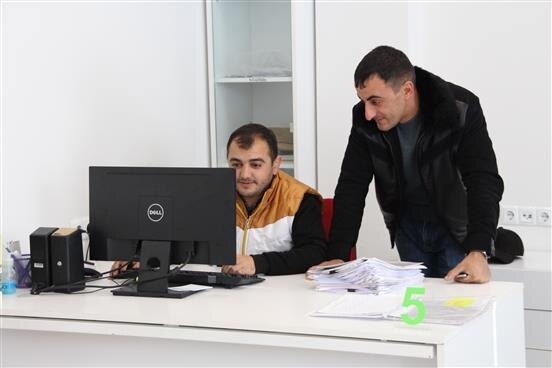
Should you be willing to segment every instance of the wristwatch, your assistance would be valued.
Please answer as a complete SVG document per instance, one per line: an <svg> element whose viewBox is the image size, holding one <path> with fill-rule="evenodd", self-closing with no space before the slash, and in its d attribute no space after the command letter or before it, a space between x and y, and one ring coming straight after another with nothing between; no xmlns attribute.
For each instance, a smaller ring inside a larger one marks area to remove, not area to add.
<svg viewBox="0 0 552 368"><path fill-rule="evenodd" d="M469 252L477 252L482 253L486 260L488 260L490 258L487 254L487 252L483 250L472 250Z"/></svg>

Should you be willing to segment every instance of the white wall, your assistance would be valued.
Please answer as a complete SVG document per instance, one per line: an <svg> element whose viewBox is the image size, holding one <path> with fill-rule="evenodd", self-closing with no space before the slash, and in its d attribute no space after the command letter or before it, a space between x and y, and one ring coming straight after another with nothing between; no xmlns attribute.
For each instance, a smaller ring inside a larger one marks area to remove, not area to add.
<svg viewBox="0 0 552 368"><path fill-rule="evenodd" d="M551 207L551 114L550 73L551 51L550 22L550 2L530 3L460 1L452 3L434 2L389 3L377 2L316 2L318 185L324 196L333 196L342 159L351 125L351 108L358 101L353 86L353 73L360 59L375 46L386 44L399 48L409 55L413 63L469 89L480 97L497 157L500 172L506 184L502 204ZM371 186L358 244L360 255L373 255L390 259L398 259L396 251L391 251L387 233ZM527 249L551 249L550 227L511 227L521 234Z"/></svg>
<svg viewBox="0 0 552 368"><path fill-rule="evenodd" d="M208 166L208 127L204 15L203 2L100 2L15 1L1 4L1 165L0 230L5 239L20 239L25 243L29 233L39 226L67 226L71 219L87 215L87 166L95 165ZM352 80L353 70L364 54L379 44L389 44L404 50L415 63L473 91L481 98L506 188L502 203L516 205L551 206L550 111L550 3L466 3L316 2L317 120L318 185L323 195L332 197L351 122L351 107L357 102ZM359 254L373 254L389 259L397 256L389 248L387 233L371 189L359 243ZM519 227L528 248L550 249L550 228Z"/></svg>
<svg viewBox="0 0 552 368"><path fill-rule="evenodd" d="M1 231L5 240L18 239L28 247L28 235L39 226L68 226L71 219L88 216L88 165L168 166L209 166L207 83L204 8L203 2L48 2L17 2L2 3L2 30L1 195Z"/></svg>

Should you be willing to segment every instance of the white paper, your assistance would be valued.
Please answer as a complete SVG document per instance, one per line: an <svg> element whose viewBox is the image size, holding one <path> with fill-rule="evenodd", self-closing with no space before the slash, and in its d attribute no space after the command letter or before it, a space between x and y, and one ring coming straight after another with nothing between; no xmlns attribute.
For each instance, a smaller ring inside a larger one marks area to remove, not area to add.
<svg viewBox="0 0 552 368"><path fill-rule="evenodd" d="M186 284L186 285L171 287L167 288L170 290L177 291L200 291L210 289L213 287L211 286L200 285L194 284Z"/></svg>
<svg viewBox="0 0 552 368"><path fill-rule="evenodd" d="M426 323L445 324L460 325L465 323L484 312L494 299L490 296L483 297L479 296L458 296L460 297L436 298L428 298L424 297L416 298L423 302L426 312L423 322ZM401 310L391 314L391 317L400 318L401 314L408 313L413 316L417 312L415 307L406 308L402 307Z"/></svg>
<svg viewBox="0 0 552 368"><path fill-rule="evenodd" d="M318 310L311 313L312 316L337 317L366 318L384 318L393 313L402 309L401 305L403 300L403 296L394 294L378 295L348 293L334 301L328 305Z"/></svg>
<svg viewBox="0 0 552 368"><path fill-rule="evenodd" d="M321 317L336 317L378 319L401 320L402 313L410 313L413 318L418 311L414 306L406 308L402 306L404 295L396 293L379 295L352 293L347 293L319 310L311 312L310 316ZM416 298L424 304L426 312L425 316L421 323L428 323L454 325L461 325L476 317L485 311L494 299L489 296L485 297L463 296L461 297L435 298Z"/></svg>

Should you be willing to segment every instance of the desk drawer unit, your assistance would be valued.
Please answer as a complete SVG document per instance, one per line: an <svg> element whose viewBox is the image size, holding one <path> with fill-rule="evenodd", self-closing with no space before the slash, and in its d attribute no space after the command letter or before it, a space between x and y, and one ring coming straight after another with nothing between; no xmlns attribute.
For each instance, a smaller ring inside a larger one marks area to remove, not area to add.
<svg viewBox="0 0 552 368"><path fill-rule="evenodd" d="M552 367L552 311L529 310L525 310L526 347L526 363L528 367Z"/></svg>
<svg viewBox="0 0 552 368"><path fill-rule="evenodd" d="M526 347L529 348L543 350L552 350L552 311L525 310Z"/></svg>
<svg viewBox="0 0 552 368"><path fill-rule="evenodd" d="M551 253L544 251L527 251L524 257L508 265L491 265L492 279L498 281L522 282L524 286L524 308L526 347L526 363L528 367L552 367L552 274L550 262Z"/></svg>
<svg viewBox="0 0 552 368"><path fill-rule="evenodd" d="M552 351L541 350L531 349L526 349L526 367L552 367Z"/></svg>

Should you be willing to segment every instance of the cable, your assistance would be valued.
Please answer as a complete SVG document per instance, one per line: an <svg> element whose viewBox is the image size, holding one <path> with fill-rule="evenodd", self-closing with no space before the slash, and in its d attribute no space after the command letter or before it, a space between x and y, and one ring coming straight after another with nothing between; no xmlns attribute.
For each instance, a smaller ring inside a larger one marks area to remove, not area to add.
<svg viewBox="0 0 552 368"><path fill-rule="evenodd" d="M130 261L112 270L106 271L102 273L96 277L91 277L71 283L59 285L52 285L42 288L37 289L35 288L31 289L31 294L37 295L43 292L49 292L63 289L67 289L73 286L85 285L85 287L91 287L86 285L87 282L95 281L105 279L110 277L108 276L103 276L110 273L113 271L118 271L127 266L133 261Z"/></svg>
<svg viewBox="0 0 552 368"><path fill-rule="evenodd" d="M136 270L138 276L134 279L130 279L126 280L122 283L115 286L85 285L89 282L109 278L109 276L103 276L114 271L118 271L130 265L133 261L129 261L118 267L101 273L96 277L87 278L71 283L59 285L51 285L47 287L39 289L32 288L30 294L37 295L43 292L50 292L63 289L66 290L74 286L84 285L87 287L97 288L98 290L87 292L76 291L71 294L81 294L95 292L104 289L108 289L142 284L167 278L175 274L183 268L189 261L193 253L189 251L186 260L178 266L174 268L164 275L156 278L140 281L140 274L144 274L146 272L155 270L152 268L150 269Z"/></svg>
<svg viewBox="0 0 552 368"><path fill-rule="evenodd" d="M85 233L87 234L88 242L86 250L84 254L84 258L85 264L88 259L89 261L90 251L90 239L88 231L82 228L81 225L77 225L77 230L81 232L81 241L82 239L82 234Z"/></svg>
<svg viewBox="0 0 552 368"><path fill-rule="evenodd" d="M79 291L71 293L73 294L85 294L92 293L105 289L111 289L123 287L130 285L132 280L130 279L129 279L124 281L124 282L119 284L114 281L116 285L107 286L103 285L88 285L85 287L90 288L96 288L96 290L88 291Z"/></svg>
<svg viewBox="0 0 552 368"><path fill-rule="evenodd" d="M87 291L76 291L71 293L72 295L77 294L85 294L94 293L104 289L111 289L118 288L126 286L128 286L132 280L128 279L130 280L125 280L124 282L119 284L114 279L113 282L117 284L115 285L108 286L104 285L88 285L85 287L90 288L94 288L97 290ZM50 291L56 291L54 290L47 290Z"/></svg>
<svg viewBox="0 0 552 368"><path fill-rule="evenodd" d="M168 278L173 275L175 274L183 268L189 261L192 255L192 252L188 252L188 255L185 261L178 266L169 271L167 274L156 278L140 281L139 276L136 279L132 280L133 282L127 286L135 285L138 285L155 281ZM140 271L138 271L139 273L140 275Z"/></svg>

